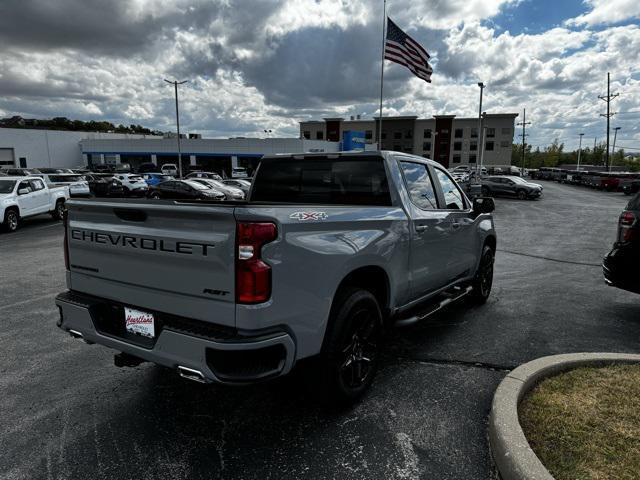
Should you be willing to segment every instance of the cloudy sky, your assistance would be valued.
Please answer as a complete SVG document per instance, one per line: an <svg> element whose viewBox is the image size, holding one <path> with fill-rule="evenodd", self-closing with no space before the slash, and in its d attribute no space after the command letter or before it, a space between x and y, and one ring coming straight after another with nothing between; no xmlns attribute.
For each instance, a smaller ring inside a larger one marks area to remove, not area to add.
<svg viewBox="0 0 640 480"><path fill-rule="evenodd" d="M190 80L181 90L181 122L186 130L214 137L259 136L266 127L280 136L298 136L298 120L361 114L367 118L377 114L381 45L382 0L1 0L0 9L0 117L16 115L43 118L62 116L76 119L134 123L164 130L174 129L173 91L162 78ZM640 0L388 0L388 15L430 51L434 66L433 84L425 84L401 67L385 62L385 114L430 116L435 114L478 115L478 80L486 83L484 110L491 112L520 112L526 107L532 145L547 145L555 136L574 148L582 131L592 144L595 136L603 139L605 104L596 97L606 93L606 71L612 72L612 91L620 94L613 104L612 126L621 126L618 145L640 148Z"/></svg>

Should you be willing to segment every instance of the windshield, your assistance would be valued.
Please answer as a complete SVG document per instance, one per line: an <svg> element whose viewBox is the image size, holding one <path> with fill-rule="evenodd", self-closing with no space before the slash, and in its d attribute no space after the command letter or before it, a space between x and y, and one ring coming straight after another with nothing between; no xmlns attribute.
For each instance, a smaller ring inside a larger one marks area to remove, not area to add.
<svg viewBox="0 0 640 480"><path fill-rule="evenodd" d="M206 190L210 188L196 181L191 181L187 180L183 182L189 185L195 189L200 190Z"/></svg>
<svg viewBox="0 0 640 480"><path fill-rule="evenodd" d="M0 179L0 194L4 194L11 193L17 181L13 180L4 180Z"/></svg>

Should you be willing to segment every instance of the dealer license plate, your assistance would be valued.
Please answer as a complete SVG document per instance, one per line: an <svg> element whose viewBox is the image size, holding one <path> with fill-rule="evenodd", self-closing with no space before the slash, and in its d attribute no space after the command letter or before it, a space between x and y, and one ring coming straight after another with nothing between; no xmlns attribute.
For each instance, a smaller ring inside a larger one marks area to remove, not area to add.
<svg viewBox="0 0 640 480"><path fill-rule="evenodd" d="M125 318L126 330L127 332L136 334L150 338L155 338L155 332L154 325L155 323L153 314L125 307Z"/></svg>

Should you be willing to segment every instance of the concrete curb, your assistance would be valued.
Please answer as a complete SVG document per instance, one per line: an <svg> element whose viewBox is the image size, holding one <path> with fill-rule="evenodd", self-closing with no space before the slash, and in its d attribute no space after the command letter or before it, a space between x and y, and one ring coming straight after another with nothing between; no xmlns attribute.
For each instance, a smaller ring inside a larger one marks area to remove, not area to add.
<svg viewBox="0 0 640 480"><path fill-rule="evenodd" d="M530 447L519 423L518 414L518 406L523 397L543 379L565 371L585 366L594 366L618 363L640 363L640 354L590 353L576 353L543 357L519 366L505 377L495 392L489 419L489 440L494 461L503 480L553 480L553 477L543 465Z"/></svg>

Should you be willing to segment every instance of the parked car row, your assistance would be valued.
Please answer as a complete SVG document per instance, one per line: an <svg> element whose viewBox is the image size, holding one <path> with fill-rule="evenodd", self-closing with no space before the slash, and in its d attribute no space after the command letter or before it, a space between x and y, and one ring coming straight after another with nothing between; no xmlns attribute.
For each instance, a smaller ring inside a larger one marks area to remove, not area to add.
<svg viewBox="0 0 640 480"><path fill-rule="evenodd" d="M546 167L541 167L540 169L531 172L531 176L538 179L583 186L596 189L610 191L621 191L628 195L634 194L640 191L640 173L634 172L608 172L594 171L574 170Z"/></svg>

